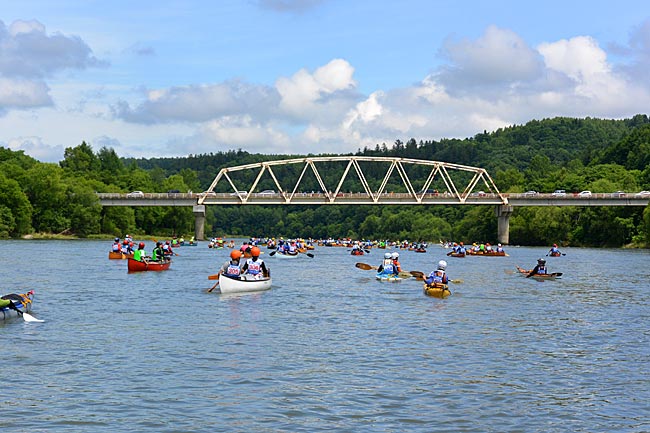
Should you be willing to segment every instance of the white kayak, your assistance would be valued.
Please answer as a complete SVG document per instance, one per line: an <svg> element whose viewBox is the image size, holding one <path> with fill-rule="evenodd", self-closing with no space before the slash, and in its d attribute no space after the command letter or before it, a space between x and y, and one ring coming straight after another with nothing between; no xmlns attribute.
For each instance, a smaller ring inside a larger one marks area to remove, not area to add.
<svg viewBox="0 0 650 433"><path fill-rule="evenodd" d="M241 279L235 279L220 275L219 280L219 289L222 294L239 293L262 291L269 290L272 284L271 277L269 277L258 279L245 279L251 277L247 275L242 275Z"/></svg>
<svg viewBox="0 0 650 433"><path fill-rule="evenodd" d="M392 274L377 273L376 275L376 279L381 281L384 282L399 282L403 280L399 275Z"/></svg>

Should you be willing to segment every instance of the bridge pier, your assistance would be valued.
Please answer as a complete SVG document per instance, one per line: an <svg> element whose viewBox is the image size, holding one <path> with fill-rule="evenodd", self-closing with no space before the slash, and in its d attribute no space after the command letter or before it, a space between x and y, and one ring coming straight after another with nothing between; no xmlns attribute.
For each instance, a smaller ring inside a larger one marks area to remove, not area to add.
<svg viewBox="0 0 650 433"><path fill-rule="evenodd" d="M495 208L495 212L498 219L498 235L497 233L498 242L504 244L509 244L509 218L513 211L513 206L509 205L499 205Z"/></svg>
<svg viewBox="0 0 650 433"><path fill-rule="evenodd" d="M195 240L204 240L205 233L205 205L193 205L193 212L195 219Z"/></svg>

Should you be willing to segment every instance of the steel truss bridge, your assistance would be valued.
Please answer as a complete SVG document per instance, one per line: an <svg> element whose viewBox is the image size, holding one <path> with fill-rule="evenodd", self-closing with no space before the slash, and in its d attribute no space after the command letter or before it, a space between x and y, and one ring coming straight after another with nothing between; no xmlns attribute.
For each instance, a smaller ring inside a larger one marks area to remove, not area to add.
<svg viewBox="0 0 650 433"><path fill-rule="evenodd" d="M556 197L549 194L502 194L485 169L443 162L394 157L334 156L329 157L311 157L263 162L224 168L220 170L207 190L201 193L158 193L126 194L98 193L101 206L192 206L195 216L195 236L199 239L204 239L205 205L464 205L496 205L496 215L498 219L498 240L503 243L508 243L509 217L514 206L647 206L650 197L623 196L608 194L595 194L589 197L571 195ZM346 181L362 186L358 192L345 191ZM340 177L328 175L333 166L343 170ZM275 189L259 191L259 184L269 185L273 183ZM367 176L370 168L375 172L384 172L383 176Z"/></svg>

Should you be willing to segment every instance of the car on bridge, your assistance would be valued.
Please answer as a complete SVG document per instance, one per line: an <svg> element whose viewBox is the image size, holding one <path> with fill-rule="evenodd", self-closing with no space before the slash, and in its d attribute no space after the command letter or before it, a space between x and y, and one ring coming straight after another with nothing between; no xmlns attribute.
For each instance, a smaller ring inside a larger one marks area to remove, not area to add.
<svg viewBox="0 0 650 433"><path fill-rule="evenodd" d="M635 194L634 198L650 198L650 191L642 191L640 192Z"/></svg>
<svg viewBox="0 0 650 433"><path fill-rule="evenodd" d="M145 194L141 191L133 191L127 194L126 195L127 198L144 198L145 196Z"/></svg>
<svg viewBox="0 0 650 433"><path fill-rule="evenodd" d="M272 190L264 190L259 193L259 195L275 195L276 193L276 191Z"/></svg>
<svg viewBox="0 0 650 433"><path fill-rule="evenodd" d="M566 191L564 190L555 190L551 195L554 197L566 197Z"/></svg>
<svg viewBox="0 0 650 433"><path fill-rule="evenodd" d="M613 197L626 197L626 192L622 191L617 191L613 193L610 195Z"/></svg>
<svg viewBox="0 0 650 433"><path fill-rule="evenodd" d="M530 197L537 196L539 193L536 191L531 190L524 193L523 194L524 197Z"/></svg>
<svg viewBox="0 0 650 433"><path fill-rule="evenodd" d="M579 194L578 192L578 197L587 198L591 197L592 196L592 192L587 190L583 191L582 190Z"/></svg>

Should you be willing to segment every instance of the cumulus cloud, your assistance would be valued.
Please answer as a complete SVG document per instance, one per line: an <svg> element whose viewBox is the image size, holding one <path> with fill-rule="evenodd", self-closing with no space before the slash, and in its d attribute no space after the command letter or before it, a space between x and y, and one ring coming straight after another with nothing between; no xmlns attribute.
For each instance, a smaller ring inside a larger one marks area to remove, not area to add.
<svg viewBox="0 0 650 433"><path fill-rule="evenodd" d="M43 81L32 81L17 79L4 78L0 77L0 110L17 109L25 109L52 105L52 101L49 95L49 88Z"/></svg>
<svg viewBox="0 0 650 433"><path fill-rule="evenodd" d="M48 35L44 25L35 20L30 21L15 21L8 27L0 20L0 75L8 77L37 78L48 77L59 71L67 69L83 69L103 64L92 55L92 51L86 43L77 36L68 36L58 33Z"/></svg>
<svg viewBox="0 0 650 433"><path fill-rule="evenodd" d="M8 141L6 147L16 151L22 150L26 154L34 158L44 162L59 162L64 152L63 146L57 145L52 146L44 143L41 137L30 136L32 137L20 137L14 138Z"/></svg>

